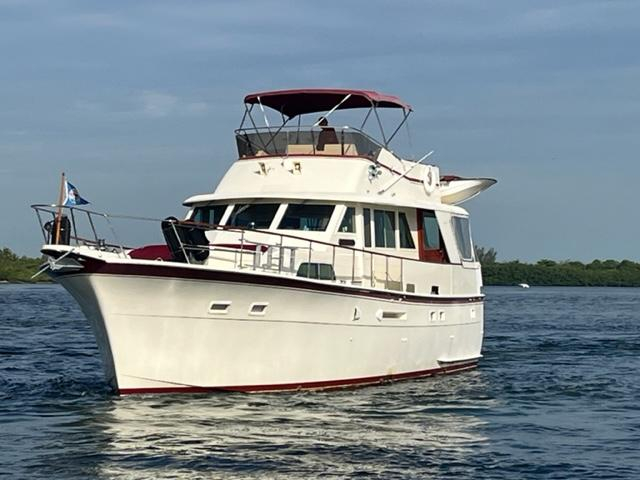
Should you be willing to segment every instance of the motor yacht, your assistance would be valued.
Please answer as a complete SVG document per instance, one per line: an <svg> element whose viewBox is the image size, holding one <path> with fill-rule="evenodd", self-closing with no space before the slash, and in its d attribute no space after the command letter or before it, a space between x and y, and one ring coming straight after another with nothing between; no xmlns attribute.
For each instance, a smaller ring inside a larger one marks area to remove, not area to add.
<svg viewBox="0 0 640 480"><path fill-rule="evenodd" d="M326 389L375 384L472 369L479 363L483 337L483 300L481 268L474 254L468 212L459 205L493 184L495 180L440 175L439 167L431 163L431 152L418 159L406 159L390 147L413 108L397 97L367 90L329 89L299 89L255 93L245 96L243 120L235 135L238 154L213 192L194 195L184 200L185 216L154 219L127 217L142 222L154 222L163 242L134 246L125 243L123 233L114 228L117 216L75 206L33 204L42 230L47 273L73 295L93 329L109 384L119 394L229 390L246 392ZM356 126L338 126L334 120L340 113L350 118L363 114ZM390 114L400 117L395 129L387 130L382 116Z"/></svg>

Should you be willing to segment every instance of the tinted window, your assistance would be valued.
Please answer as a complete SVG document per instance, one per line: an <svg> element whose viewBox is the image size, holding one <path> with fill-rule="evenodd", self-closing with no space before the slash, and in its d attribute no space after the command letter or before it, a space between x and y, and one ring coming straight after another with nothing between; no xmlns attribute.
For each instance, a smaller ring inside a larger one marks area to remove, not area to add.
<svg viewBox="0 0 640 480"><path fill-rule="evenodd" d="M463 260L472 261L474 260L473 251L470 234L469 220L465 217L456 217L452 217L455 236L457 245L460 252L460 255Z"/></svg>
<svg viewBox="0 0 640 480"><path fill-rule="evenodd" d="M269 227L280 204L237 204L234 208L229 220L228 224L234 226L254 228L265 229Z"/></svg>
<svg viewBox="0 0 640 480"><path fill-rule="evenodd" d="M339 232L344 232L355 233L355 208L349 206L346 210L340 226L339 228Z"/></svg>
<svg viewBox="0 0 640 480"><path fill-rule="evenodd" d="M439 227L437 219L433 211L422 211L423 219L423 246L425 250L431 250L435 249L438 250L441 248Z"/></svg>
<svg viewBox="0 0 640 480"><path fill-rule="evenodd" d="M391 248L395 248L395 213L392 211L388 211L374 210L375 243L376 247Z"/></svg>
<svg viewBox="0 0 640 480"><path fill-rule="evenodd" d="M400 212L399 215L399 227L400 247L414 249L415 245L413 240L409 226L405 213Z"/></svg>
<svg viewBox="0 0 640 480"><path fill-rule="evenodd" d="M195 208L191 216L190 220L204 223L218 225L228 205L208 205L206 206L199 206Z"/></svg>
<svg viewBox="0 0 640 480"><path fill-rule="evenodd" d="M289 204L284 216L280 222L279 229L313 231L325 231L329 222L335 206L331 205L299 204Z"/></svg>
<svg viewBox="0 0 640 480"><path fill-rule="evenodd" d="M365 247L371 247L371 216L370 209L363 209L364 234L364 241Z"/></svg>

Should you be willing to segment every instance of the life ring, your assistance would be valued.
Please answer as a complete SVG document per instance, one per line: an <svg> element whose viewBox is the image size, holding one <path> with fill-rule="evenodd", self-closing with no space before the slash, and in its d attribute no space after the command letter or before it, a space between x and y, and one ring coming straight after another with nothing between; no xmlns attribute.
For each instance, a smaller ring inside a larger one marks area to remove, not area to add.
<svg viewBox="0 0 640 480"><path fill-rule="evenodd" d="M439 172L437 167L428 164L424 170L423 179L423 183L424 189L427 195L433 194L436 189L439 183Z"/></svg>

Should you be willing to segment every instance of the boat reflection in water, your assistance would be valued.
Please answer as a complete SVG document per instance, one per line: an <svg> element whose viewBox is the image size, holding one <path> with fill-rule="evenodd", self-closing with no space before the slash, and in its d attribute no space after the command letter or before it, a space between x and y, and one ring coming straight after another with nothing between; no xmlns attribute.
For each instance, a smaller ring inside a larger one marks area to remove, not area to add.
<svg viewBox="0 0 640 480"><path fill-rule="evenodd" d="M98 470L100 476L131 478L193 478L201 475L207 478L241 478L254 477L298 478L302 475L317 475L322 472L346 477L359 474L392 477L400 472L408 478L444 474L454 468L456 472L473 471L476 467L474 460L488 441L484 434L485 422L475 414L491 407L491 401L463 400L468 392L482 390L481 372L472 372L467 375L451 379L431 379L410 385L393 385L383 389L368 388L363 390L326 393L301 393L282 395L265 395L220 394L215 396L138 396L124 397L114 401L111 410L95 425L104 429L103 436L108 438Z"/></svg>

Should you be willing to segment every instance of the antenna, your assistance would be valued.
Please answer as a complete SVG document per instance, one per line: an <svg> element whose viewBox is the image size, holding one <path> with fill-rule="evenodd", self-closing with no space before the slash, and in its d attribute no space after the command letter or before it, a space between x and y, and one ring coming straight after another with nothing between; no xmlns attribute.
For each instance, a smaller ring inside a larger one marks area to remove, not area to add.
<svg viewBox="0 0 640 480"><path fill-rule="evenodd" d="M257 98L259 105L264 117L265 123L267 127L270 127L266 113L260 98L259 95Z"/></svg>
<svg viewBox="0 0 640 480"><path fill-rule="evenodd" d="M353 95L351 94L347 94L343 99L326 114L321 117L320 118L313 126L316 127L318 126L322 118L324 118L328 120L328 117L337 109L347 100Z"/></svg>
<svg viewBox="0 0 640 480"><path fill-rule="evenodd" d="M426 154L400 176L392 181L392 182L378 191L378 194L382 194L388 190L393 186L400 180L403 178L417 166L434 153L434 150L432 150Z"/></svg>

